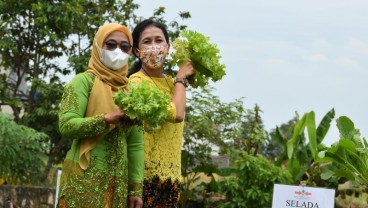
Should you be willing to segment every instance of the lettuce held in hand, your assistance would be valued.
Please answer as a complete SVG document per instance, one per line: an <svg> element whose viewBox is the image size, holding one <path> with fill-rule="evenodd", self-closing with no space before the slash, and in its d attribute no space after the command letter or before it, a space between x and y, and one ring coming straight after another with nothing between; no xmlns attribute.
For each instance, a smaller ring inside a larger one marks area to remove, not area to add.
<svg viewBox="0 0 368 208"><path fill-rule="evenodd" d="M137 119L145 124L145 128L153 129L157 129L161 127L162 122L166 119L167 115L167 107L170 102L170 98L162 92L157 88L150 85L146 80L141 83L128 83L128 92L124 92L120 87L117 92L114 96L114 100L115 104L119 106L125 113L130 119Z"/></svg>
<svg viewBox="0 0 368 208"><path fill-rule="evenodd" d="M196 73L194 77L194 84L192 85L194 88L207 86L209 78L210 79L215 82L222 79L222 77L226 74L225 69L225 65L219 63L221 57L217 45L209 42L209 38L200 33L190 30L186 30L181 33L181 37L174 40L172 45L175 50L174 52L170 54L173 60L172 61L178 66L189 60L193 62L196 70Z"/></svg>

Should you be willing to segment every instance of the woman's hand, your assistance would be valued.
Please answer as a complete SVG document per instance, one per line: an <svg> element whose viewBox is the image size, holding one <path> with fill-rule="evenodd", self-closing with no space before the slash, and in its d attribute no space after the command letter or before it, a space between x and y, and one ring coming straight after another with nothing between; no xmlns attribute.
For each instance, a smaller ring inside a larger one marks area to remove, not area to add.
<svg viewBox="0 0 368 208"><path fill-rule="evenodd" d="M119 108L119 109L116 110L109 113L105 114L104 119L106 124L115 124L119 122L120 120L124 115L124 114L123 110Z"/></svg>
<svg viewBox="0 0 368 208"><path fill-rule="evenodd" d="M192 63L193 62L188 61L184 63L180 68L178 72L176 77L179 78L187 78L195 73L195 69Z"/></svg>

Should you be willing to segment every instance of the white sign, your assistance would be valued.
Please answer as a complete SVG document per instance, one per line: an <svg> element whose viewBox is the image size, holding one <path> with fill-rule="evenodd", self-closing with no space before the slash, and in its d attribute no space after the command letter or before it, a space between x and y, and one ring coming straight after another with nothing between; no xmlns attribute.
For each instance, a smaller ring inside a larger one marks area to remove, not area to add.
<svg viewBox="0 0 368 208"><path fill-rule="evenodd" d="M335 194L335 190L333 189L322 188L301 186L294 186L288 185L274 184L273 197L272 204L272 208L334 208Z"/></svg>

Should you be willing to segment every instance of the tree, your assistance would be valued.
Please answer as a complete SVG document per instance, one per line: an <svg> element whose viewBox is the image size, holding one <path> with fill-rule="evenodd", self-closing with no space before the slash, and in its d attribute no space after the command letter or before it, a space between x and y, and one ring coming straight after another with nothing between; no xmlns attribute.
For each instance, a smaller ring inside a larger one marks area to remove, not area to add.
<svg viewBox="0 0 368 208"><path fill-rule="evenodd" d="M264 148L263 146L266 141L268 137L268 135L264 128L263 122L261 116L262 111L258 105L255 105L254 109L249 109L247 110L246 119L243 123L243 133L242 137L235 140L235 144L239 146L242 150L247 151L248 155L249 154L257 155L259 151L263 149Z"/></svg>

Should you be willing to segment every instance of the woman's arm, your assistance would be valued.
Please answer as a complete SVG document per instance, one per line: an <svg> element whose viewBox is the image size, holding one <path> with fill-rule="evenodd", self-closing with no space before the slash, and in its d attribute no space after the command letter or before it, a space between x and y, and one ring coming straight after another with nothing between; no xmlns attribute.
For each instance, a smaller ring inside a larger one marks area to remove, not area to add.
<svg viewBox="0 0 368 208"><path fill-rule="evenodd" d="M98 115L91 117L86 118L85 115L86 112L89 94L92 87L94 78L93 75L89 75L86 73L79 74L70 82L65 86L60 108L59 117L59 130L63 137L78 139L85 137L89 137L99 135L106 131L106 126L104 116L104 114Z"/></svg>
<svg viewBox="0 0 368 208"><path fill-rule="evenodd" d="M141 126L134 125L132 128L127 138L127 144L128 166L129 189L128 194L130 198L135 199L134 197L142 198L143 178L144 170L144 139L143 130ZM134 201L128 203L137 203L137 200L131 200Z"/></svg>
<svg viewBox="0 0 368 208"><path fill-rule="evenodd" d="M176 122L181 122L184 120L186 104L186 86L183 84L179 82L175 83L174 84L174 93L172 98L172 102L173 102L176 108ZM189 62L184 63L179 70L176 76L177 79L181 79L184 78L186 79L191 75L195 73L195 70L191 62L187 61Z"/></svg>

